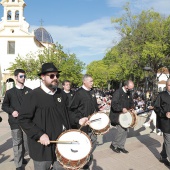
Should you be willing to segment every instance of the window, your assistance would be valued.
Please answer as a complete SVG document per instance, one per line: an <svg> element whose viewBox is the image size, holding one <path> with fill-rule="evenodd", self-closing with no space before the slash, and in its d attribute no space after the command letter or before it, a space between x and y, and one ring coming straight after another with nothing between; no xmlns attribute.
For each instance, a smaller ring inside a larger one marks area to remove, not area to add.
<svg viewBox="0 0 170 170"><path fill-rule="evenodd" d="M15 54L15 41L8 41L8 43L7 54Z"/></svg>
<svg viewBox="0 0 170 170"><path fill-rule="evenodd" d="M19 11L16 11L15 14L15 20L19 20Z"/></svg>
<svg viewBox="0 0 170 170"><path fill-rule="evenodd" d="M12 2L15 2L15 0L12 0Z"/></svg>
<svg viewBox="0 0 170 170"><path fill-rule="evenodd" d="M8 11L7 16L7 20L11 20L11 11Z"/></svg>

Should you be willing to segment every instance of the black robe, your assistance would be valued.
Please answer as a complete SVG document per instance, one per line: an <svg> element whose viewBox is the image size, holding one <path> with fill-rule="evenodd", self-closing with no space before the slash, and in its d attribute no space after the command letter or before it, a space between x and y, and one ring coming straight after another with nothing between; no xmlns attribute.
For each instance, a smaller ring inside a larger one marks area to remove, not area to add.
<svg viewBox="0 0 170 170"><path fill-rule="evenodd" d="M18 121L18 117L13 117L12 114L14 111L18 111L19 115L20 113L20 111L21 105L23 101L26 94L32 90L33 89L31 89L27 87L25 85L23 89L19 89L15 87L11 88L12 89L7 90L2 104L2 110L6 112L6 114L7 112L9 117L8 120L9 124L11 129L13 130L14 129L20 129Z"/></svg>
<svg viewBox="0 0 170 170"><path fill-rule="evenodd" d="M130 109L134 108L134 104L131 92L129 92L125 93L122 88L118 89L113 93L111 104L111 108L109 118L110 116L111 124L114 126L119 124L119 116L122 112L123 108Z"/></svg>
<svg viewBox="0 0 170 170"><path fill-rule="evenodd" d="M21 126L27 135L28 136L28 140L29 152L31 158L36 161L47 161L56 160L55 149L55 144L51 144L47 146L45 146L37 142L44 133L48 135L51 141L52 140L56 140L58 137L63 131L63 124L66 129L69 129L70 127L67 109L67 97L61 89L57 89L57 92L53 95L46 94L40 87L30 92L26 97L22 105L21 109L21 113L19 117L19 121Z"/></svg>
<svg viewBox="0 0 170 170"><path fill-rule="evenodd" d="M79 128L80 127L79 123L79 119L84 118L82 117L87 117L91 115L95 112L99 111L95 94L94 90L92 89L89 91L86 90L81 87L75 93L71 102L69 106L69 113L71 121L72 126ZM90 129L89 126L86 126L81 129L81 130L87 133L91 130Z"/></svg>
<svg viewBox="0 0 170 170"><path fill-rule="evenodd" d="M161 129L162 132L166 133L170 133L170 119L166 117L166 113L169 112L170 112L170 96L168 92L166 91L162 91L164 92L159 93L155 102L154 106L154 110L157 116L157 127Z"/></svg>
<svg viewBox="0 0 170 170"><path fill-rule="evenodd" d="M68 99L68 103L70 104L74 95L74 93L71 89L69 93L66 93L63 89L63 92L67 95ZM69 105L68 106L69 108Z"/></svg>

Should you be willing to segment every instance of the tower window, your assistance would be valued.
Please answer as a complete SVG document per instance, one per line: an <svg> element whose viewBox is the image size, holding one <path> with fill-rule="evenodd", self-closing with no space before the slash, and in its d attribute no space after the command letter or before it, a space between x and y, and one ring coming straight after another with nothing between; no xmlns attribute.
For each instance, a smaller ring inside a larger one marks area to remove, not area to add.
<svg viewBox="0 0 170 170"><path fill-rule="evenodd" d="M15 54L15 41L8 41L7 47L8 45L7 50L7 54Z"/></svg>
<svg viewBox="0 0 170 170"><path fill-rule="evenodd" d="M15 20L19 20L19 11L16 11L15 14Z"/></svg>
<svg viewBox="0 0 170 170"><path fill-rule="evenodd" d="M11 20L11 11L8 11L7 16L7 20Z"/></svg>

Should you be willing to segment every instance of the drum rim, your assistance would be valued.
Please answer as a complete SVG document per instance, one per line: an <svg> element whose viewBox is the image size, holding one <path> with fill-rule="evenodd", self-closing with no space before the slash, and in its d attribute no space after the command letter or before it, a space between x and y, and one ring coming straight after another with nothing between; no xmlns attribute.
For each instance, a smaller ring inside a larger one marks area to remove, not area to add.
<svg viewBox="0 0 170 170"><path fill-rule="evenodd" d="M130 125L131 126L123 126L120 122L120 115L123 115L124 113L120 113L119 116L118 120L120 125L124 128L130 128L131 127L132 128L136 126L137 122L137 116L136 112L132 110L133 111L129 110L127 110L129 111L125 113L126 115L126 113L130 113L130 115L134 115L132 117L132 121Z"/></svg>
<svg viewBox="0 0 170 170"><path fill-rule="evenodd" d="M82 160L87 159L87 156L88 158L92 150L92 143L90 137L84 132L78 129L70 129L68 130L67 130L63 132L59 135L57 139L58 139L64 134L68 132L76 131L81 133L85 135L89 140L90 144L90 148L91 146L89 153L84 157L78 160ZM74 162L79 161L77 160L72 160L64 157L59 151L57 145L56 146L56 153L59 153L63 159ZM63 164L63 163L59 161L63 166L64 167L65 167L69 168L70 167ZM57 155L56 157L58 158ZM79 167L78 165L77 167Z"/></svg>
<svg viewBox="0 0 170 170"><path fill-rule="evenodd" d="M107 118L108 118L108 123L107 126L101 129L94 129L92 126L90 126L90 124L89 124L89 127L94 131L94 133L98 135L98 134L103 134L106 133L109 130L111 122L109 116L105 113L104 112L96 112L94 113L89 117L89 121L91 119L92 116L96 114L103 114L106 115ZM98 133L98 131L105 130L104 132L102 131L101 133ZM107 128L107 130L105 130ZM107 127L108 127L108 128Z"/></svg>

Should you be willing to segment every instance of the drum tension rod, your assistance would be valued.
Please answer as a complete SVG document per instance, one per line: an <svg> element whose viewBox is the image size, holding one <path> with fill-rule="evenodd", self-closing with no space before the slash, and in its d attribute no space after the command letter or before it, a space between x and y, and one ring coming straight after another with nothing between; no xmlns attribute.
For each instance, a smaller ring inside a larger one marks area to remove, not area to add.
<svg viewBox="0 0 170 170"><path fill-rule="evenodd" d="M77 165L78 167L80 164L80 160L78 160Z"/></svg>

